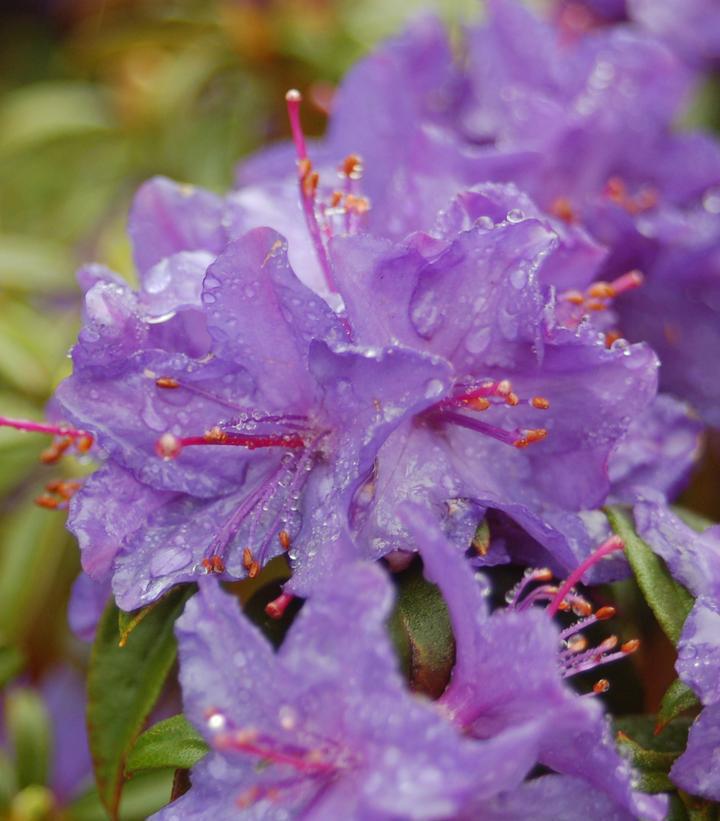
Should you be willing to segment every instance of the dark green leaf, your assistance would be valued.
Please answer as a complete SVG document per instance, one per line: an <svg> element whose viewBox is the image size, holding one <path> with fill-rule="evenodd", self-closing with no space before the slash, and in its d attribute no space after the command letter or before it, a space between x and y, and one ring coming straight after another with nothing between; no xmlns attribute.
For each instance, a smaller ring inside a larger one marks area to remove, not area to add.
<svg viewBox="0 0 720 821"><path fill-rule="evenodd" d="M117 818L126 758L143 724L155 703L176 656L176 645L172 627L193 589L173 590L144 617L121 648L118 624L118 609L112 603L107 607L99 625L93 649L88 679L88 723L89 737L99 795L112 818Z"/></svg>
<svg viewBox="0 0 720 821"><path fill-rule="evenodd" d="M46 707L41 697L30 689L20 689L9 693L6 698L5 714L9 737L15 753L15 762L18 788L22 789L31 785L45 785L47 781L51 745L50 722Z"/></svg>
<svg viewBox="0 0 720 821"><path fill-rule="evenodd" d="M657 718L657 733L674 719L686 710L699 706L700 702L694 692L679 677L670 686L663 697L659 712Z"/></svg>
<svg viewBox="0 0 720 821"><path fill-rule="evenodd" d="M693 598L683 587L674 581L664 563L636 533L631 515L623 509L614 506L606 508L606 513L613 531L622 538L625 544L625 553L641 590L645 598L663 630L673 643L677 645L684 622L693 604Z"/></svg>
<svg viewBox="0 0 720 821"><path fill-rule="evenodd" d="M389 629L412 689L435 698L442 694L448 682L455 658L455 645L448 610L439 588L424 579L419 561L415 561L408 569L395 577L399 589L395 607L389 621Z"/></svg>
<svg viewBox="0 0 720 821"><path fill-rule="evenodd" d="M664 753L669 752L674 754L685 749L689 730L692 720L687 717L680 717L659 734L655 732L657 720L654 715L643 714L641 715L629 715L614 718L613 725L616 732L621 732L628 736L635 742L647 750Z"/></svg>
<svg viewBox="0 0 720 821"><path fill-rule="evenodd" d="M681 754L682 750L671 752L662 752L646 749L637 742L620 730L615 738L623 751L628 757L635 768L644 772L659 772L668 773L676 758Z"/></svg>
<svg viewBox="0 0 720 821"><path fill-rule="evenodd" d="M189 769L207 753L208 747L202 737L181 713L156 724L140 736L127 759L126 771L128 775L136 771L171 767L185 769Z"/></svg>
<svg viewBox="0 0 720 821"><path fill-rule="evenodd" d="M652 794L671 791L675 789L674 785L670 780L666 773L654 771L639 771L638 778L635 787L638 791Z"/></svg>

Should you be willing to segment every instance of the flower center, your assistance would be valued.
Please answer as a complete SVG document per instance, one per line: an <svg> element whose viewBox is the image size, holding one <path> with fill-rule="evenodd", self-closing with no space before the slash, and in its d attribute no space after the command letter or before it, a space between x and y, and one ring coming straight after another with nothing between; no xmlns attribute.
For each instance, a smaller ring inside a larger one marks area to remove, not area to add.
<svg viewBox="0 0 720 821"><path fill-rule="evenodd" d="M266 799L274 802L282 799L283 795L294 788L306 784L308 779L323 779L332 777L350 762L347 753L334 742L324 738L315 738L310 746L293 740L279 738L272 734L261 732L253 728L239 728L220 710L209 710L206 714L207 725L213 734L211 744L218 752L243 755L255 758L269 776L268 783L255 785L242 793L235 801L240 808L247 808L261 800ZM298 715L293 707L285 705L279 709L278 716L281 732L289 733L297 729ZM277 779L269 770L272 765L296 772L294 776Z"/></svg>
<svg viewBox="0 0 720 821"><path fill-rule="evenodd" d="M506 429L478 419L474 414L484 412L494 407L502 406L509 407L527 406L542 411L549 409L551 403L545 397L535 396L528 399L521 399L513 389L512 384L507 378L499 381L488 380L470 383L458 383L453 394L427 409L421 416L433 422L449 423L475 431L517 448L524 448L547 437L547 430L543 428L520 428Z"/></svg>
<svg viewBox="0 0 720 821"><path fill-rule="evenodd" d="M558 612L572 612L580 619L560 632L561 646L558 657L562 678L568 678L626 657L638 649L640 640L634 639L624 642L617 651L618 643L617 636L610 636L593 647L588 647L588 642L582 632L595 624L613 618L616 612L614 607L604 606L594 611L592 605L576 591L575 586L590 569L609 555L624 549L624 544L618 536L612 536L602 544L563 582L558 586L550 584L554 574L548 569L528 569L522 579L506 596L509 609L519 612L527 610L536 604L545 601L549 602L546 611L551 618ZM590 696L606 692L610 685L606 679L601 679L594 686Z"/></svg>

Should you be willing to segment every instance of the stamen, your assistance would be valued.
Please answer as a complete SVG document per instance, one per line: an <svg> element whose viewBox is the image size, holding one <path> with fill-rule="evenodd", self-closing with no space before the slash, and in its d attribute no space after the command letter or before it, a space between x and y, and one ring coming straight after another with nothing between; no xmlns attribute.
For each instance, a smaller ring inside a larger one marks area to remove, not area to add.
<svg viewBox="0 0 720 821"><path fill-rule="evenodd" d="M248 730L239 730L234 732L217 735L212 742L215 748L221 751L232 751L250 754L270 763L289 766L298 771L307 774L323 774L333 772L337 769L331 762L325 760L313 751L297 750L279 743L273 739L267 739L254 731Z"/></svg>
<svg viewBox="0 0 720 821"><path fill-rule="evenodd" d="M563 292L558 295L559 302L573 306L574 309L564 321L569 328L577 327L585 314L589 312L600 312L608 309L613 299L639 287L643 284L644 276L640 271L632 270L610 282L598 281L591 284L584 293L574 289ZM616 331L611 331L606 336L606 346L609 347L621 335Z"/></svg>
<svg viewBox="0 0 720 821"><path fill-rule="evenodd" d="M207 431L204 435L180 438L168 432L164 434L157 440L155 448L157 455L166 460L177 458L184 447L202 445L214 445L243 447L249 450L274 447L291 449L304 448L306 443L300 435L292 433L273 435L233 434L223 431L218 426Z"/></svg>
<svg viewBox="0 0 720 821"><path fill-rule="evenodd" d="M291 594L283 592L278 597L267 604L265 608L265 612L270 618L279 619L283 616L287 608L294 598L295 597Z"/></svg>
<svg viewBox="0 0 720 821"><path fill-rule="evenodd" d="M552 616L556 613L566 596L588 570L606 556L614 552L624 550L624 543L618 535L613 535L608 539L580 564L578 568L569 576L561 586L558 592L548 608L549 615Z"/></svg>
<svg viewBox="0 0 720 821"><path fill-rule="evenodd" d="M289 533L285 530L281 530L278 534L278 539L281 547L284 551L288 551L291 546L291 538Z"/></svg>
<svg viewBox="0 0 720 821"><path fill-rule="evenodd" d="M36 422L31 420L15 419L0 416L0 427L7 427L26 432L49 434L57 437L50 446L43 451L40 456L40 461L45 464L55 464L64 454L72 444L79 454L86 454L92 446L94 441L93 436L89 432L66 425L57 425Z"/></svg>
<svg viewBox="0 0 720 821"><path fill-rule="evenodd" d="M592 689L593 693L597 695L605 693L609 691L610 687L610 682L606 679L600 679L593 685Z"/></svg>
<svg viewBox="0 0 720 821"><path fill-rule="evenodd" d="M286 94L287 109L294 143L298 159L298 176L302 207L305 214L307 226L326 285L329 291L333 293L338 293L329 257L322 236L315 209L315 196L319 179L318 175L312 169L312 165L308 157L305 140L300 117L300 107L303 97L297 89L291 89Z"/></svg>

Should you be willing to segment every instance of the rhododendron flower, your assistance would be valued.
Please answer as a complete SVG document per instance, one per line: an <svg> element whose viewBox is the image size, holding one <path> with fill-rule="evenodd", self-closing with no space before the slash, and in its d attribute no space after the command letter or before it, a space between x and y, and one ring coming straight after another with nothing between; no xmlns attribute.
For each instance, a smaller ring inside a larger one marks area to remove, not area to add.
<svg viewBox="0 0 720 821"><path fill-rule="evenodd" d="M202 286L202 296L193 307L208 338L208 351L199 359L177 349L175 335L160 322L149 322L139 307L144 298L113 282L101 281L92 286L86 297L86 325L73 352L75 370L56 393L56 413L91 432L107 460L73 498L69 524L80 540L85 570L98 582L110 575L119 606L130 610L154 599L175 582L194 580L201 572L253 576L268 559L286 549L293 565L298 556L292 545L304 522L298 512L305 503L316 515L303 524L327 533L342 516L355 489L371 467L377 447L405 416L425 409L445 387L449 366L435 356L394 345L369 349L347 344L343 325L325 303L300 283L288 266L285 245L275 232L261 228L228 245L209 267ZM300 537L301 541L325 538L316 533Z"/></svg>
<svg viewBox="0 0 720 821"><path fill-rule="evenodd" d="M347 567L349 583L322 583L300 613L277 653L240 612L236 601L221 591L213 580L204 580L177 624L185 712L210 745L211 753L191 770L192 789L154 817L167 821L235 816L276 818L283 813L302 818L392 818L435 819L459 816L464 805L515 786L529 764L522 750L525 738L512 729L480 744L466 739L423 697L410 694L399 672L385 625L392 600L392 586L378 567L355 564Z"/></svg>
<svg viewBox="0 0 720 821"><path fill-rule="evenodd" d="M631 768L620 758L601 707L595 699L575 694L563 681L569 677L619 659L636 649L637 641L626 642L615 652L617 639L606 639L600 646L588 648L581 630L614 615L613 607L594 611L572 586L587 567L623 546L616 536L610 539L559 588L547 585L550 575L546 569L530 571L508 596L508 607L489 614L483 590L459 550L446 540L430 517L417 507L407 506L401 513L421 552L427 577L439 586L449 607L456 643L456 658L451 680L439 701L453 722L472 738L490 739L510 728L536 728L532 740L527 738L523 756L571 779L581 779L627 813L627 817L664 819L665 799L648 797L633 790ZM550 617L561 607L579 613L580 621L560 631ZM572 817L576 790L570 789L558 817ZM527 810L519 816L531 815L534 790L527 790ZM544 601L551 602L545 613L532 606ZM594 692L603 692L609 683L600 679Z"/></svg>

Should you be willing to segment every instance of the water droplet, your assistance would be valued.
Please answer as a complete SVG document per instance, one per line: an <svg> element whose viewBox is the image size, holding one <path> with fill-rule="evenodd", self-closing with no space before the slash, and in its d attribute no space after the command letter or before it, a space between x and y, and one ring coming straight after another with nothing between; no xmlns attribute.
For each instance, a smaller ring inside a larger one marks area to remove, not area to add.
<svg viewBox="0 0 720 821"><path fill-rule="evenodd" d="M513 223L519 223L525 219L525 213L521 209L515 208L509 211L506 216L507 221Z"/></svg>

